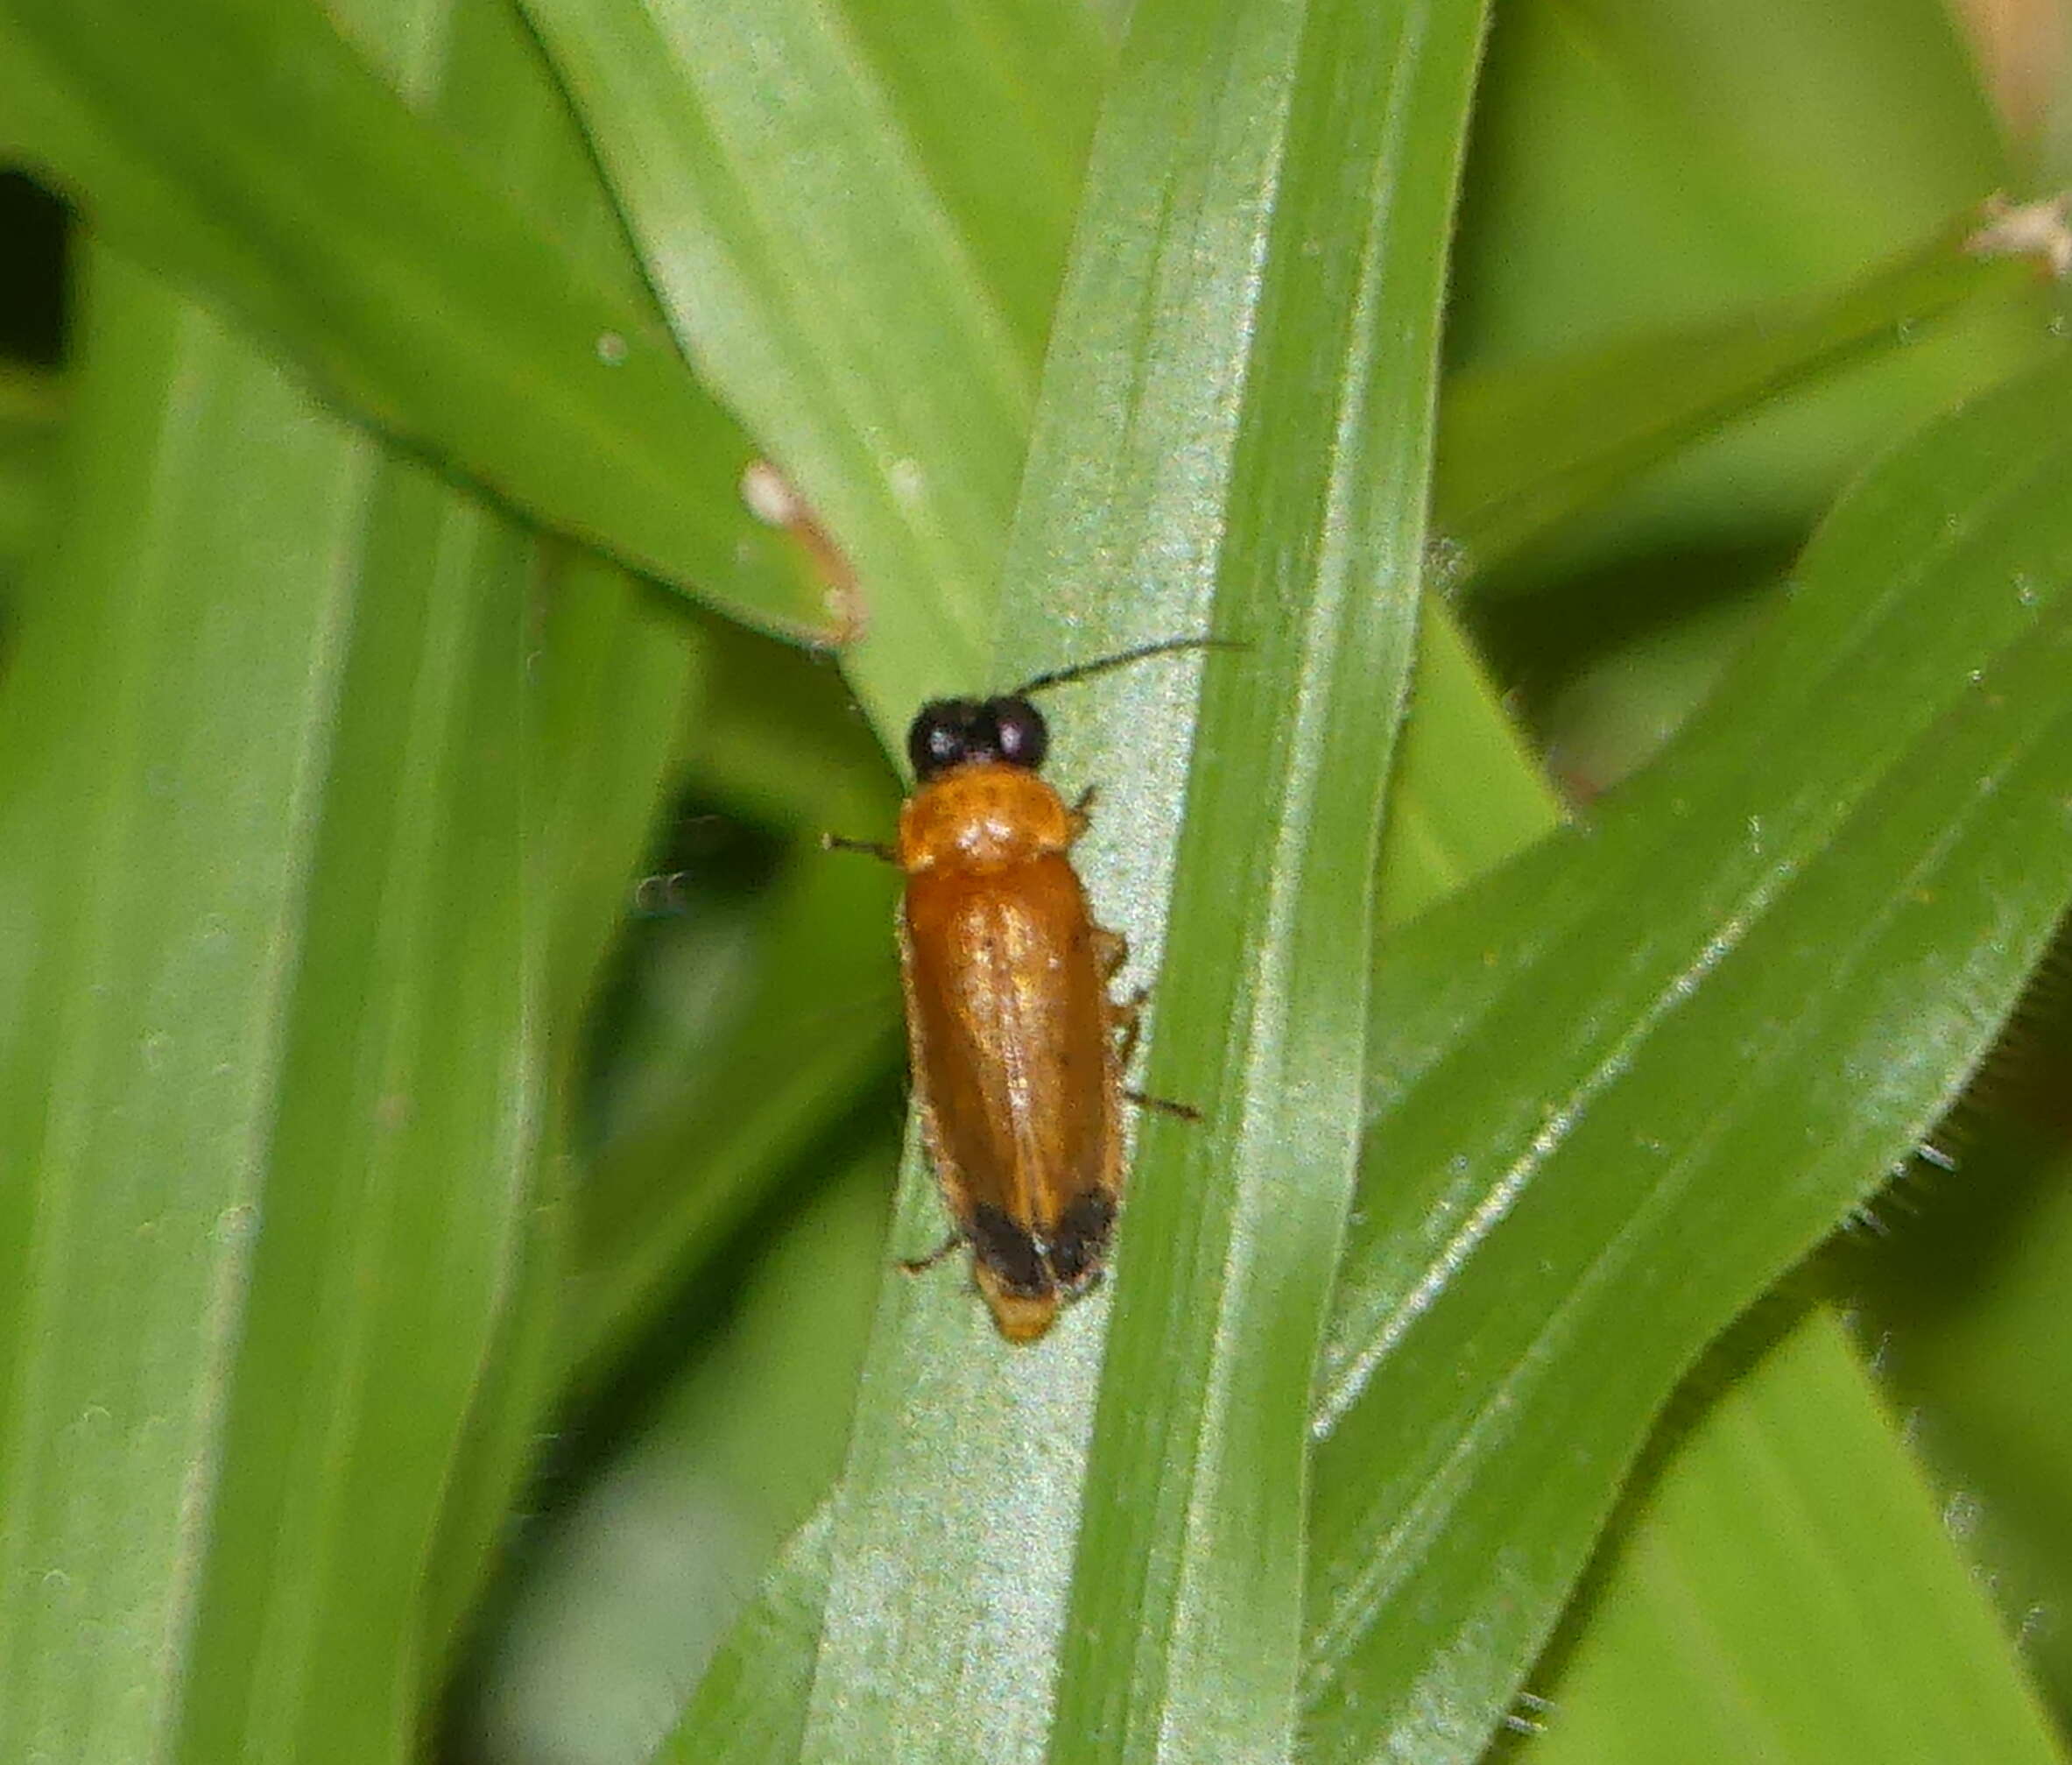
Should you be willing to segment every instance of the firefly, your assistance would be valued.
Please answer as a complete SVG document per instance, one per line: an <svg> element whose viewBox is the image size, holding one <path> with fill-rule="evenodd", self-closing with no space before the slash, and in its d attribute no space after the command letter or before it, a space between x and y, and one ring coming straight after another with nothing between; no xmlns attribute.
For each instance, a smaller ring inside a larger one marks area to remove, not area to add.
<svg viewBox="0 0 2072 1765"><path fill-rule="evenodd" d="M1069 852L1089 824L1091 790L1070 806L1040 774L1050 745L1047 725L1029 695L1151 656L1219 643L1197 637L1162 642L1037 677L1003 696L928 702L913 720L906 740L916 781L891 847L830 837L828 846L871 852L898 865L906 878L898 924L913 1095L927 1150L956 1230L936 1254L906 1266L916 1271L969 1243L976 1283L1003 1338L1032 1343L1050 1330L1061 1306L1096 1285L1104 1268L1124 1183L1121 1105L1130 1101L1195 1119L1195 1111L1128 1090L1124 1077L1136 1044L1144 993L1117 1000L1110 990L1128 954L1124 937L1097 923Z"/></svg>

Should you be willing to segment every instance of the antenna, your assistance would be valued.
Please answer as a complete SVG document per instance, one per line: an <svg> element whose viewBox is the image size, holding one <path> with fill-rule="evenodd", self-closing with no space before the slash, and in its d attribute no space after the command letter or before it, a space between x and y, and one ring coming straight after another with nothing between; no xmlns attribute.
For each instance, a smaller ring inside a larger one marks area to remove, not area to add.
<svg viewBox="0 0 2072 1765"><path fill-rule="evenodd" d="M1209 648L1238 649L1249 647L1243 640L1200 636L1161 640L1093 660L1041 674L1018 685L1009 696L1020 697L1060 685L1072 683L1141 660L1173 653Z"/></svg>

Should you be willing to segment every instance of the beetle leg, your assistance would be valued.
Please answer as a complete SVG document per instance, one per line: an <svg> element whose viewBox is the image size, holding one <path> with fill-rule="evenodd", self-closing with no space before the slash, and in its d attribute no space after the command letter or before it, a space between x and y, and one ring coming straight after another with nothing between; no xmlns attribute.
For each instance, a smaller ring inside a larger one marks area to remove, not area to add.
<svg viewBox="0 0 2072 1765"><path fill-rule="evenodd" d="M1117 1070L1127 1069L1138 1048L1142 1025L1142 1009L1148 997L1148 988L1140 987L1125 999L1110 1005L1111 1020L1118 1034L1116 1061Z"/></svg>
<svg viewBox="0 0 2072 1765"><path fill-rule="evenodd" d="M1149 996L1149 988L1141 986L1124 1000L1110 1003L1111 1020L1118 1033L1116 1054L1117 1071L1125 1070L1137 1052L1142 1026L1142 1009ZM1198 1122L1203 1118L1195 1107L1126 1088L1120 1093L1129 1101L1140 1107L1155 1110L1182 1119Z"/></svg>
<svg viewBox="0 0 2072 1765"><path fill-rule="evenodd" d="M898 1266L909 1275L919 1275L934 1267L965 1242L965 1235L961 1230L950 1233L941 1244L926 1256L917 1259L902 1259Z"/></svg>
<svg viewBox="0 0 2072 1765"><path fill-rule="evenodd" d="M1085 833L1090 822L1090 812L1098 794L1098 786L1089 785L1081 794L1069 810L1070 838L1075 842Z"/></svg>
<svg viewBox="0 0 2072 1765"><path fill-rule="evenodd" d="M875 857L889 864L899 865L898 855L892 847L883 843L856 840L829 833L822 833L821 844L823 851L857 852Z"/></svg>
<svg viewBox="0 0 2072 1765"><path fill-rule="evenodd" d="M1202 1111L1191 1105L1153 1096L1134 1090L1124 1090L1123 1095L1127 1100L1141 1108L1154 1110L1187 1121L1198 1123L1203 1119Z"/></svg>

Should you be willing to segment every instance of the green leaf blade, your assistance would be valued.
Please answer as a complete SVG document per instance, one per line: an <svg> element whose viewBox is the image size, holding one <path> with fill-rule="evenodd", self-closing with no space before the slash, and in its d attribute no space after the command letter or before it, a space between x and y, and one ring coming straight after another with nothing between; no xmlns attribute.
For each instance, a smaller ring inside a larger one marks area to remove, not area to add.
<svg viewBox="0 0 2072 1765"><path fill-rule="evenodd" d="M1969 246L1985 218L1975 206L1927 243L1834 289L1770 305L1744 315L1618 342L1590 351L1461 372L1447 386L1434 490L1435 523L1451 548L1446 558L1450 578L1483 577L1600 505L1633 478L1718 429L1810 382L1912 344L1919 330L1949 320L1972 305L2035 285L2031 266L1975 256Z"/></svg>
<svg viewBox="0 0 2072 1765"><path fill-rule="evenodd" d="M846 656L850 679L881 731L897 732L921 698L968 689L984 673L993 595L1020 471L1047 314L1098 88L1098 45L1085 11L999 0L975 8L634 4L626 0L528 0L527 12L590 121L600 156L680 340L708 378L744 417L835 538L856 577L863 639ZM1033 123L996 165L973 107L989 98ZM1011 171L1025 195L981 201ZM926 39L929 77L899 46Z"/></svg>
<svg viewBox="0 0 2072 1765"><path fill-rule="evenodd" d="M1299 1620L1308 1380L1337 1258L1357 1137L1367 949L1379 813L1413 649L1444 244L1482 19L1475 6L1322 7L1255 11L1248 26L1288 55L1255 313L1231 326L1251 341L1217 566L1217 628L1251 640L1251 654L1210 661L1159 996L1165 1024L1147 1083L1204 1108L1204 1127L1149 1126L1131 1195L1063 1660L1051 1761L1267 1758L1287 1751ZM1159 64L1195 31L1207 85L1235 71L1203 47L1223 26L1152 11L1135 25ZM1173 1042L1174 1025L1214 1028Z"/></svg>
<svg viewBox="0 0 2072 1765"><path fill-rule="evenodd" d="M1634 785L1589 834L1556 843L1408 931L1376 991L1379 1084L1363 1226L1350 1251L1326 1387L1314 1512L1321 1570L1312 1608L1311 1747L1319 1760L1474 1756L1528 1664L1655 1409L1705 1342L1880 1181L1949 1101L2008 1008L2072 886L2066 713L2050 682L2065 666L2072 559L2061 363L1969 409L1886 462L1835 516L1804 560L1793 604L1673 757Z"/></svg>
<svg viewBox="0 0 2072 1765"><path fill-rule="evenodd" d="M436 1666L409 1625L476 1383L504 1315L531 1208L542 1092L521 887L522 604L529 554L523 536L422 472L395 471L377 484L366 516L370 536L332 745L322 829L311 858L310 935L300 966L268 1159L272 1168L222 1447L225 1466L189 1667L186 1757L382 1758L410 1733Z"/></svg>
<svg viewBox="0 0 2072 1765"><path fill-rule="evenodd" d="M208 323L130 272L102 263L81 399L74 507L98 510L93 540L67 554L70 590L31 599L7 702L23 763L7 805L10 907L34 967L9 975L4 1171L11 1352L0 1383L5 1413L0 1557L9 1587L41 1590L0 1604L9 1684L0 1701L0 1751L115 1759L164 1754L180 1716L186 1638L199 1592L235 1347L250 1282L302 916L301 879L316 840L314 777L324 765L340 669L353 517L365 488L363 445L306 417L301 401ZM222 481L220 451L248 419L281 423L279 441L236 486ZM189 695L187 681L236 676L241 690ZM99 732L59 753L39 746L68 728ZM306 571L311 593L278 593L282 568ZM126 898L152 878L150 914Z"/></svg>
<svg viewBox="0 0 2072 1765"><path fill-rule="evenodd" d="M1103 1293L1070 1310L1042 1344L1019 1351L1001 1343L962 1279L892 1277L873 1337L849 1465L835 1503L829 1587L802 1757L1035 1761L1044 1756L1095 1391ZM1032 465L1010 550L1004 638L990 680L1004 681L1203 627L1215 564L1198 513L1221 498L1236 428L1227 388L1244 357L1242 335L1222 319L1239 306L1260 220L1202 197L1221 161L1206 154L1186 195L1162 194L1200 230L1162 235L1108 219L1133 212L1139 193L1118 183L1086 219L1058 328ZM1124 931L1146 972L1155 965L1198 660L1181 656L1090 681L1053 701L1053 773L1067 794L1096 783L1102 807L1076 858L1102 921ZM933 1170L909 1152L895 1225L895 1253L920 1254L941 1232ZM1171 360L1139 334L1145 308L1166 314L1160 335L1189 340L1184 361ZM1167 121L1138 120L1142 142L1114 152L1166 152L1173 138ZM1182 432L1200 439L1191 451L1167 445ZM1112 494L1076 495L1096 481ZM1232 175L1256 183L1256 165Z"/></svg>
<svg viewBox="0 0 2072 1765"><path fill-rule="evenodd" d="M1307 735L1277 724L1261 768L1316 768L1325 752L1343 761L1349 809L1316 848L1336 858L1359 914L1396 700L1369 695L1376 665L1402 679L1411 634L1400 594L1416 540L1400 531L1364 569L1394 574L1395 597L1350 587L1343 557L1315 565L1323 505L1361 533L1418 509L1438 260L1403 271L1406 300L1426 302L1395 355L1371 358L1372 314L1358 304L1377 263L1353 247L1309 283L1296 268L1279 287L1281 349L1314 349L1314 322L1345 340L1331 370L1353 412L1385 384L1407 428L1378 443L1329 398L1275 406L1244 439L1228 386L1258 361L1251 333L1259 288L1247 272L1273 222L1258 194L1279 149L1300 19L1262 12L1227 56L1202 44L1205 85L1233 95L1217 141L1191 143L1169 177L1144 172L1173 152L1175 117L1200 111L1199 93L1147 78L1135 107L1110 112L1101 151L1114 180L1082 222L1090 251L1068 291L1051 384L1061 390L1043 426L1010 566L1025 613L1010 650L1022 670L1187 630L1217 568L1222 525L1198 490L1238 508L1244 575L1279 547L1294 542L1301 561L1255 578L1275 586L1330 578L1314 624L1260 615L1262 660L1244 687L1272 704L1285 702L1265 680L1309 681ZM931 1363L940 1346L914 1323L880 1324L908 1338L872 1351L901 1394L888 1410L867 1387L856 1451L835 1511L835 1557L806 1756L1027 1757L1048 1728L1054 1750L1104 1743L1068 1704L1050 1721L1046 1660L1063 1611L1059 1536L1068 1536L1084 1415L1062 1425L1082 1385L1091 1303L1076 1309L1040 1348L1009 1359L989 1344L978 1366ZM1194 669L1163 664L1075 694L1069 726L1061 708L1059 773L1098 777L1105 794L1085 863L1098 900L1129 903L1122 921L1139 951L1156 947L1161 778L1172 776L1167 712ZM1296 1524L1306 1384L1314 1334L1266 1331L1254 1380L1295 1392L1282 1430L1280 1512ZM1306 172L1320 205L1373 176L1371 140L1338 165L1329 108L1308 116ZM1457 12L1438 34L1455 50L1453 114L1419 144L1441 143L1437 196L1425 176L1410 180L1443 214L1476 21ZM996 1469L972 1487L943 1486L942 1409L962 1412L956 1457ZM1325 1228L1310 1300L1320 1310L1343 1202L1325 1191L1310 1216ZM1285 1737L1293 1678L1294 1597L1290 1579L1279 1707L1263 1715ZM1353 737L1338 699L1353 674L1380 731ZM1147 200L1161 206L1166 224L1150 235L1117 220ZM1357 1115L1357 1066L1338 1051L1346 1122ZM1279 248L1294 264L1307 216L1293 208ZM1316 463L1330 453L1336 422L1349 462L1336 482ZM908 1190L907 1231L924 1237L928 1204ZM1278 791L1248 774L1232 794L1253 805ZM1361 504L1366 473L1390 486L1379 512ZM1340 747L1323 743L1324 705L1337 710ZM1072 492L1098 470L1107 494L1083 501ZM1141 1185L1158 1154L1148 1129L1136 1175ZM1216 1676L1199 1661L1180 1670L1197 1691ZM1154 336L1131 335L1146 309L1160 314ZM1204 248L1209 233L1229 234L1233 251ZM1117 1278L1154 1288L1157 1269ZM1128 1663L1111 1655L1100 1669L1111 1681ZM1331 964L1330 986L1349 984L1343 959ZM965 1330L983 1337L967 1297ZM1299 463L1276 477L1285 448Z"/></svg>
<svg viewBox="0 0 2072 1765"><path fill-rule="evenodd" d="M1700 1416L1646 1489L1571 1655L1535 1708L1546 1711L1530 1740L1506 1751L1517 1765L1646 1765L1666 1757L1806 1760L1928 1758L1951 1765L2056 1765L2064 1756L1980 1585L1914 1461L1892 1451L1896 1425L1836 1318L1817 1308L1796 1324Z"/></svg>
<svg viewBox="0 0 2072 1765"><path fill-rule="evenodd" d="M194 5L168 13L22 1L0 16L0 86L10 100L4 143L78 190L101 225L161 269L193 281L263 330L330 392L540 521L670 581L741 621L795 639L832 641L849 632L796 540L756 519L741 499L742 474L759 449L687 370L645 304L576 264L435 125L420 119L313 6Z"/></svg>

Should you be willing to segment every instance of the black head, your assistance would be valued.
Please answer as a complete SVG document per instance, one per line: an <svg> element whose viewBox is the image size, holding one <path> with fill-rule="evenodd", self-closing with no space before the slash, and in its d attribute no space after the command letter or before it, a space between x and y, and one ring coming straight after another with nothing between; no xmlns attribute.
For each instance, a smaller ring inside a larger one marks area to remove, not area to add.
<svg viewBox="0 0 2072 1765"><path fill-rule="evenodd" d="M1047 752L1047 728L1040 712L1022 696L1005 696L978 702L965 700L933 701L924 705L907 732L909 756L918 780L925 783L961 764L987 761L1002 763L1033 772L1040 768Z"/></svg>

